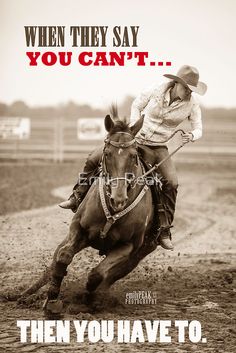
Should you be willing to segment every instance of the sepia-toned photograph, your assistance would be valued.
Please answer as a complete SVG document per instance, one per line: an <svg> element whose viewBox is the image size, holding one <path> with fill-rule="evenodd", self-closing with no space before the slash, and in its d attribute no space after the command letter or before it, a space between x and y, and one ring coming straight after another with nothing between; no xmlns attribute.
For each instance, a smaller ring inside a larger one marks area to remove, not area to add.
<svg viewBox="0 0 236 353"><path fill-rule="evenodd" d="M34 1L0 0L1 47L0 64L0 236L1 240L0 339L0 353L34 352L38 353L71 352L162 352L185 353L193 352L234 353L236 344L236 231L235 227L236 201L236 181L235 22L236 2L232 0L165 1L103 0Z"/></svg>

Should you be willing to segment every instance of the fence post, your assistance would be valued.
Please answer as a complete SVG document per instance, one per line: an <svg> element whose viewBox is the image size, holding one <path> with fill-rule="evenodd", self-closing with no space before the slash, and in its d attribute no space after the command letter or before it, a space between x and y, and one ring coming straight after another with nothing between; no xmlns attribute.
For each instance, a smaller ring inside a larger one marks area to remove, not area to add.
<svg viewBox="0 0 236 353"><path fill-rule="evenodd" d="M53 136L54 134L53 139L53 158L54 162L57 162L57 147L58 143L57 141L58 139L57 134L58 136L57 129L57 119L58 118L54 117L54 123Z"/></svg>
<svg viewBox="0 0 236 353"><path fill-rule="evenodd" d="M59 162L63 162L64 157L64 153L63 134L64 130L63 121L63 117L61 116L59 117L58 132L58 139L59 155Z"/></svg>

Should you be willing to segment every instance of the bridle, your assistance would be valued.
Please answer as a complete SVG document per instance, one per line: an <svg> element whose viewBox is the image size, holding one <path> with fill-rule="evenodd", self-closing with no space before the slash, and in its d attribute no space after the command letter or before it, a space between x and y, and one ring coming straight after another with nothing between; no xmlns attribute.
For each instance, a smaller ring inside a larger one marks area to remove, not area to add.
<svg viewBox="0 0 236 353"><path fill-rule="evenodd" d="M111 195L108 189L111 183L115 180L127 180L128 186L134 188L137 182L137 176L132 179L125 177L127 176L122 177L110 178L107 169L106 160L104 154L106 147L110 144L117 148L127 148L134 145L137 151L137 145L134 136L127 132L116 132L113 134L126 134L133 138L129 141L123 142L118 142L113 140L109 137L104 140L105 144L103 150L101 161L101 171L99 179L99 193L102 206L104 213L106 217L106 223L100 231L100 236L103 240L107 235L112 225L119 219L128 213L136 207L143 197L149 188L148 185L144 185L144 186L129 206L116 213L112 214L111 213L107 205L105 194L108 198L111 206L114 212L113 206L111 204ZM137 167L139 163L139 157L137 152L136 158ZM141 162L140 164L143 172L144 172L144 168Z"/></svg>
<svg viewBox="0 0 236 353"><path fill-rule="evenodd" d="M120 180L126 180L130 187L134 189L136 182L134 182L134 179L126 177L127 176L112 178L114 177L109 177L109 174L107 168L105 154L105 150L106 148L109 144L117 148L127 148L133 145L136 149L137 148L137 144L135 139L132 134L131 134L127 132L116 132L113 134L124 134L129 135L132 139L129 141L123 142L119 142L115 141L108 137L104 140L105 144L103 150L101 161L101 169L102 175L105 179L106 193L109 197L110 195L108 188L112 182ZM138 155L137 153L136 161L136 165L138 165L139 159Z"/></svg>

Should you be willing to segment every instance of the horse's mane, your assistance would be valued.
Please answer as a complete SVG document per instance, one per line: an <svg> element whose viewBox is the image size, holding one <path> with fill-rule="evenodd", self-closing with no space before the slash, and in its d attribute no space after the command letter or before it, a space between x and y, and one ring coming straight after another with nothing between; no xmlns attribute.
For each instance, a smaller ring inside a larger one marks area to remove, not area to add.
<svg viewBox="0 0 236 353"><path fill-rule="evenodd" d="M113 134L117 132L127 132L131 133L131 131L127 123L121 120L117 120L115 123L114 127L109 131L109 134Z"/></svg>
<svg viewBox="0 0 236 353"><path fill-rule="evenodd" d="M131 133L131 131L129 125L130 124L125 121L120 119L118 115L118 109L117 104L113 103L110 108L110 112L112 116L112 118L115 124L113 128L109 131L109 134L112 134L118 132L127 132Z"/></svg>
<svg viewBox="0 0 236 353"><path fill-rule="evenodd" d="M114 121L115 120L119 120L118 113L118 108L117 103L112 103L110 107L110 113Z"/></svg>

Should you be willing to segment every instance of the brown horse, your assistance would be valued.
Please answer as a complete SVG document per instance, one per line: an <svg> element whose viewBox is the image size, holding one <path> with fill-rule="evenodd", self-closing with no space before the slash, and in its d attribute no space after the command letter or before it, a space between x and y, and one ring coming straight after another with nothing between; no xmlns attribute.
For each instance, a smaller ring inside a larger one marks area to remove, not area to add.
<svg viewBox="0 0 236 353"><path fill-rule="evenodd" d="M143 115L132 127L120 120L114 122L108 114L105 118L105 127L108 133L104 146L99 183L94 182L72 219L66 239L59 245L54 254L53 262L51 267L50 284L48 292L48 297L44 306L47 312L58 312L58 297L62 280L66 273L66 268L72 261L74 256L83 249L90 246L107 255L89 274L86 288L89 295L94 298L96 293L106 290L116 281L131 272L143 258L157 247L157 242L151 238L151 233L154 212L152 200L152 193L149 187L143 183L133 183L131 174L137 178L142 176L144 170L138 154L135 136L142 126L143 122ZM129 212L124 211L129 207Z"/></svg>

